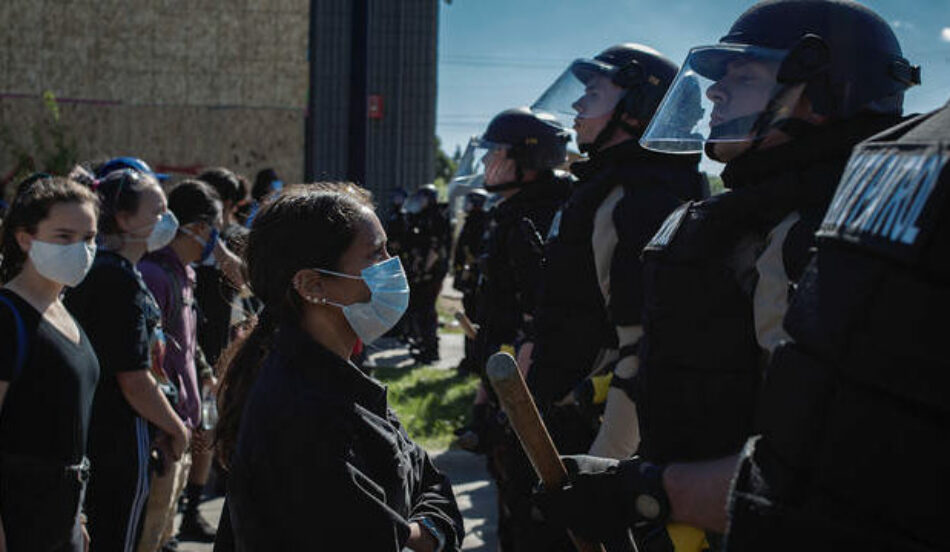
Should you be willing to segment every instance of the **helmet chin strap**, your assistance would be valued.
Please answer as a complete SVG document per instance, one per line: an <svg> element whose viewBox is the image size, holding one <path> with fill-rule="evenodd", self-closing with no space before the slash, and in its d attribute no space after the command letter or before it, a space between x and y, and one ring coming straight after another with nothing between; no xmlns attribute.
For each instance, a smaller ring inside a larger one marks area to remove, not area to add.
<svg viewBox="0 0 950 552"><path fill-rule="evenodd" d="M524 174L520 165L516 161L515 170L515 179L516 180L490 186L485 183L484 187L488 192L498 192L522 188L526 184L524 181Z"/></svg>
<svg viewBox="0 0 950 552"><path fill-rule="evenodd" d="M616 130L624 130L633 137L637 136L641 131L623 120L624 111L620 108L622 99L615 108L608 122L595 138L593 142L588 144L578 144L578 149L583 153L593 155L600 151L607 142L613 138Z"/></svg>
<svg viewBox="0 0 950 552"><path fill-rule="evenodd" d="M759 149L767 136L769 130L776 129L790 136L794 140L809 133L818 126L798 118L789 117L776 121L783 107L783 101L786 97L794 92L794 85L799 83L793 83L782 85L763 111L757 115L751 115L740 117L726 122L711 129L710 138L725 136L732 134L738 136L742 131L742 127L753 121L745 135L751 136L751 146L739 155L746 156L754 153ZM705 148L706 155L715 160L722 161L715 156L713 142L707 142Z"/></svg>

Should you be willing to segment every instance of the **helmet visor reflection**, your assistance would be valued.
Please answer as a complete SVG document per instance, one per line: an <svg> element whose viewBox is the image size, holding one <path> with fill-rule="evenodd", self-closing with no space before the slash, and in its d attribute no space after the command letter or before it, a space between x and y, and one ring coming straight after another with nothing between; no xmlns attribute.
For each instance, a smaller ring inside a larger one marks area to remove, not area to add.
<svg viewBox="0 0 950 552"><path fill-rule="evenodd" d="M673 153L699 153L706 142L745 142L760 139L779 122L789 117L800 96L802 87L789 87L780 85L775 78L788 51L749 46L720 44L695 48L691 50L679 73L641 139L641 146L657 151Z"/></svg>

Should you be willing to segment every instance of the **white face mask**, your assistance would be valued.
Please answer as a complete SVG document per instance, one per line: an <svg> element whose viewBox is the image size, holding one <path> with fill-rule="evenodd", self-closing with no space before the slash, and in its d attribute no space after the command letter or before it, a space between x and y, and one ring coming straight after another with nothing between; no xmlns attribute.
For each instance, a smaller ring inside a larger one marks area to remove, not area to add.
<svg viewBox="0 0 950 552"><path fill-rule="evenodd" d="M409 301L409 284L398 256L386 260L363 269L360 277L322 269L314 269L320 272L347 278L364 280L372 295L369 302L345 305L325 300L325 303L341 308L346 319L359 338L366 344L370 344L395 326L407 309Z"/></svg>
<svg viewBox="0 0 950 552"><path fill-rule="evenodd" d="M145 242L147 251L152 252L162 248L169 244L174 238L178 230L179 226L178 220L171 211L166 211L161 214L159 221L153 226L148 238L139 238L133 237L125 238L129 242Z"/></svg>
<svg viewBox="0 0 950 552"><path fill-rule="evenodd" d="M34 239L29 250L29 257L38 273L48 279L63 285L73 287L80 283L91 267L96 253L96 244L82 241L66 245L45 242Z"/></svg>

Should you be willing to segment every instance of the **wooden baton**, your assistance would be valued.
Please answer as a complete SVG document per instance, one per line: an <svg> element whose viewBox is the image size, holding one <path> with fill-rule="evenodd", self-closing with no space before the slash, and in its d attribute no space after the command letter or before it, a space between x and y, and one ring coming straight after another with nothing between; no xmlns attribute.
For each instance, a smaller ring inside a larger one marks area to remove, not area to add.
<svg viewBox="0 0 950 552"><path fill-rule="evenodd" d="M463 311L456 311L454 315L467 338L474 340L477 338L478 328Z"/></svg>
<svg viewBox="0 0 950 552"><path fill-rule="evenodd" d="M546 488L553 489L559 488L567 477L567 471L543 422L518 368L515 358L508 353L500 352L492 355L487 362L486 372L505 413L536 473ZM578 551L584 552L604 551L603 545L584 542L568 531L570 537Z"/></svg>

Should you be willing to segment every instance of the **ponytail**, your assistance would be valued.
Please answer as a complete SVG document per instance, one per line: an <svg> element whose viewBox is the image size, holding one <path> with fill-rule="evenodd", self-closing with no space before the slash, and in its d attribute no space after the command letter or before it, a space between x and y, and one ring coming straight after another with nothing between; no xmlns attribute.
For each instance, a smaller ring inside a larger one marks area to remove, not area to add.
<svg viewBox="0 0 950 552"><path fill-rule="evenodd" d="M219 415L215 430L215 443L216 455L221 465L228 469L230 459L235 449L243 408L251 388L256 379L261 366L270 350L277 324L269 308L265 308L260 314L250 333L245 337L234 342L225 350L218 362L222 375L221 381L217 393L217 403Z"/></svg>

